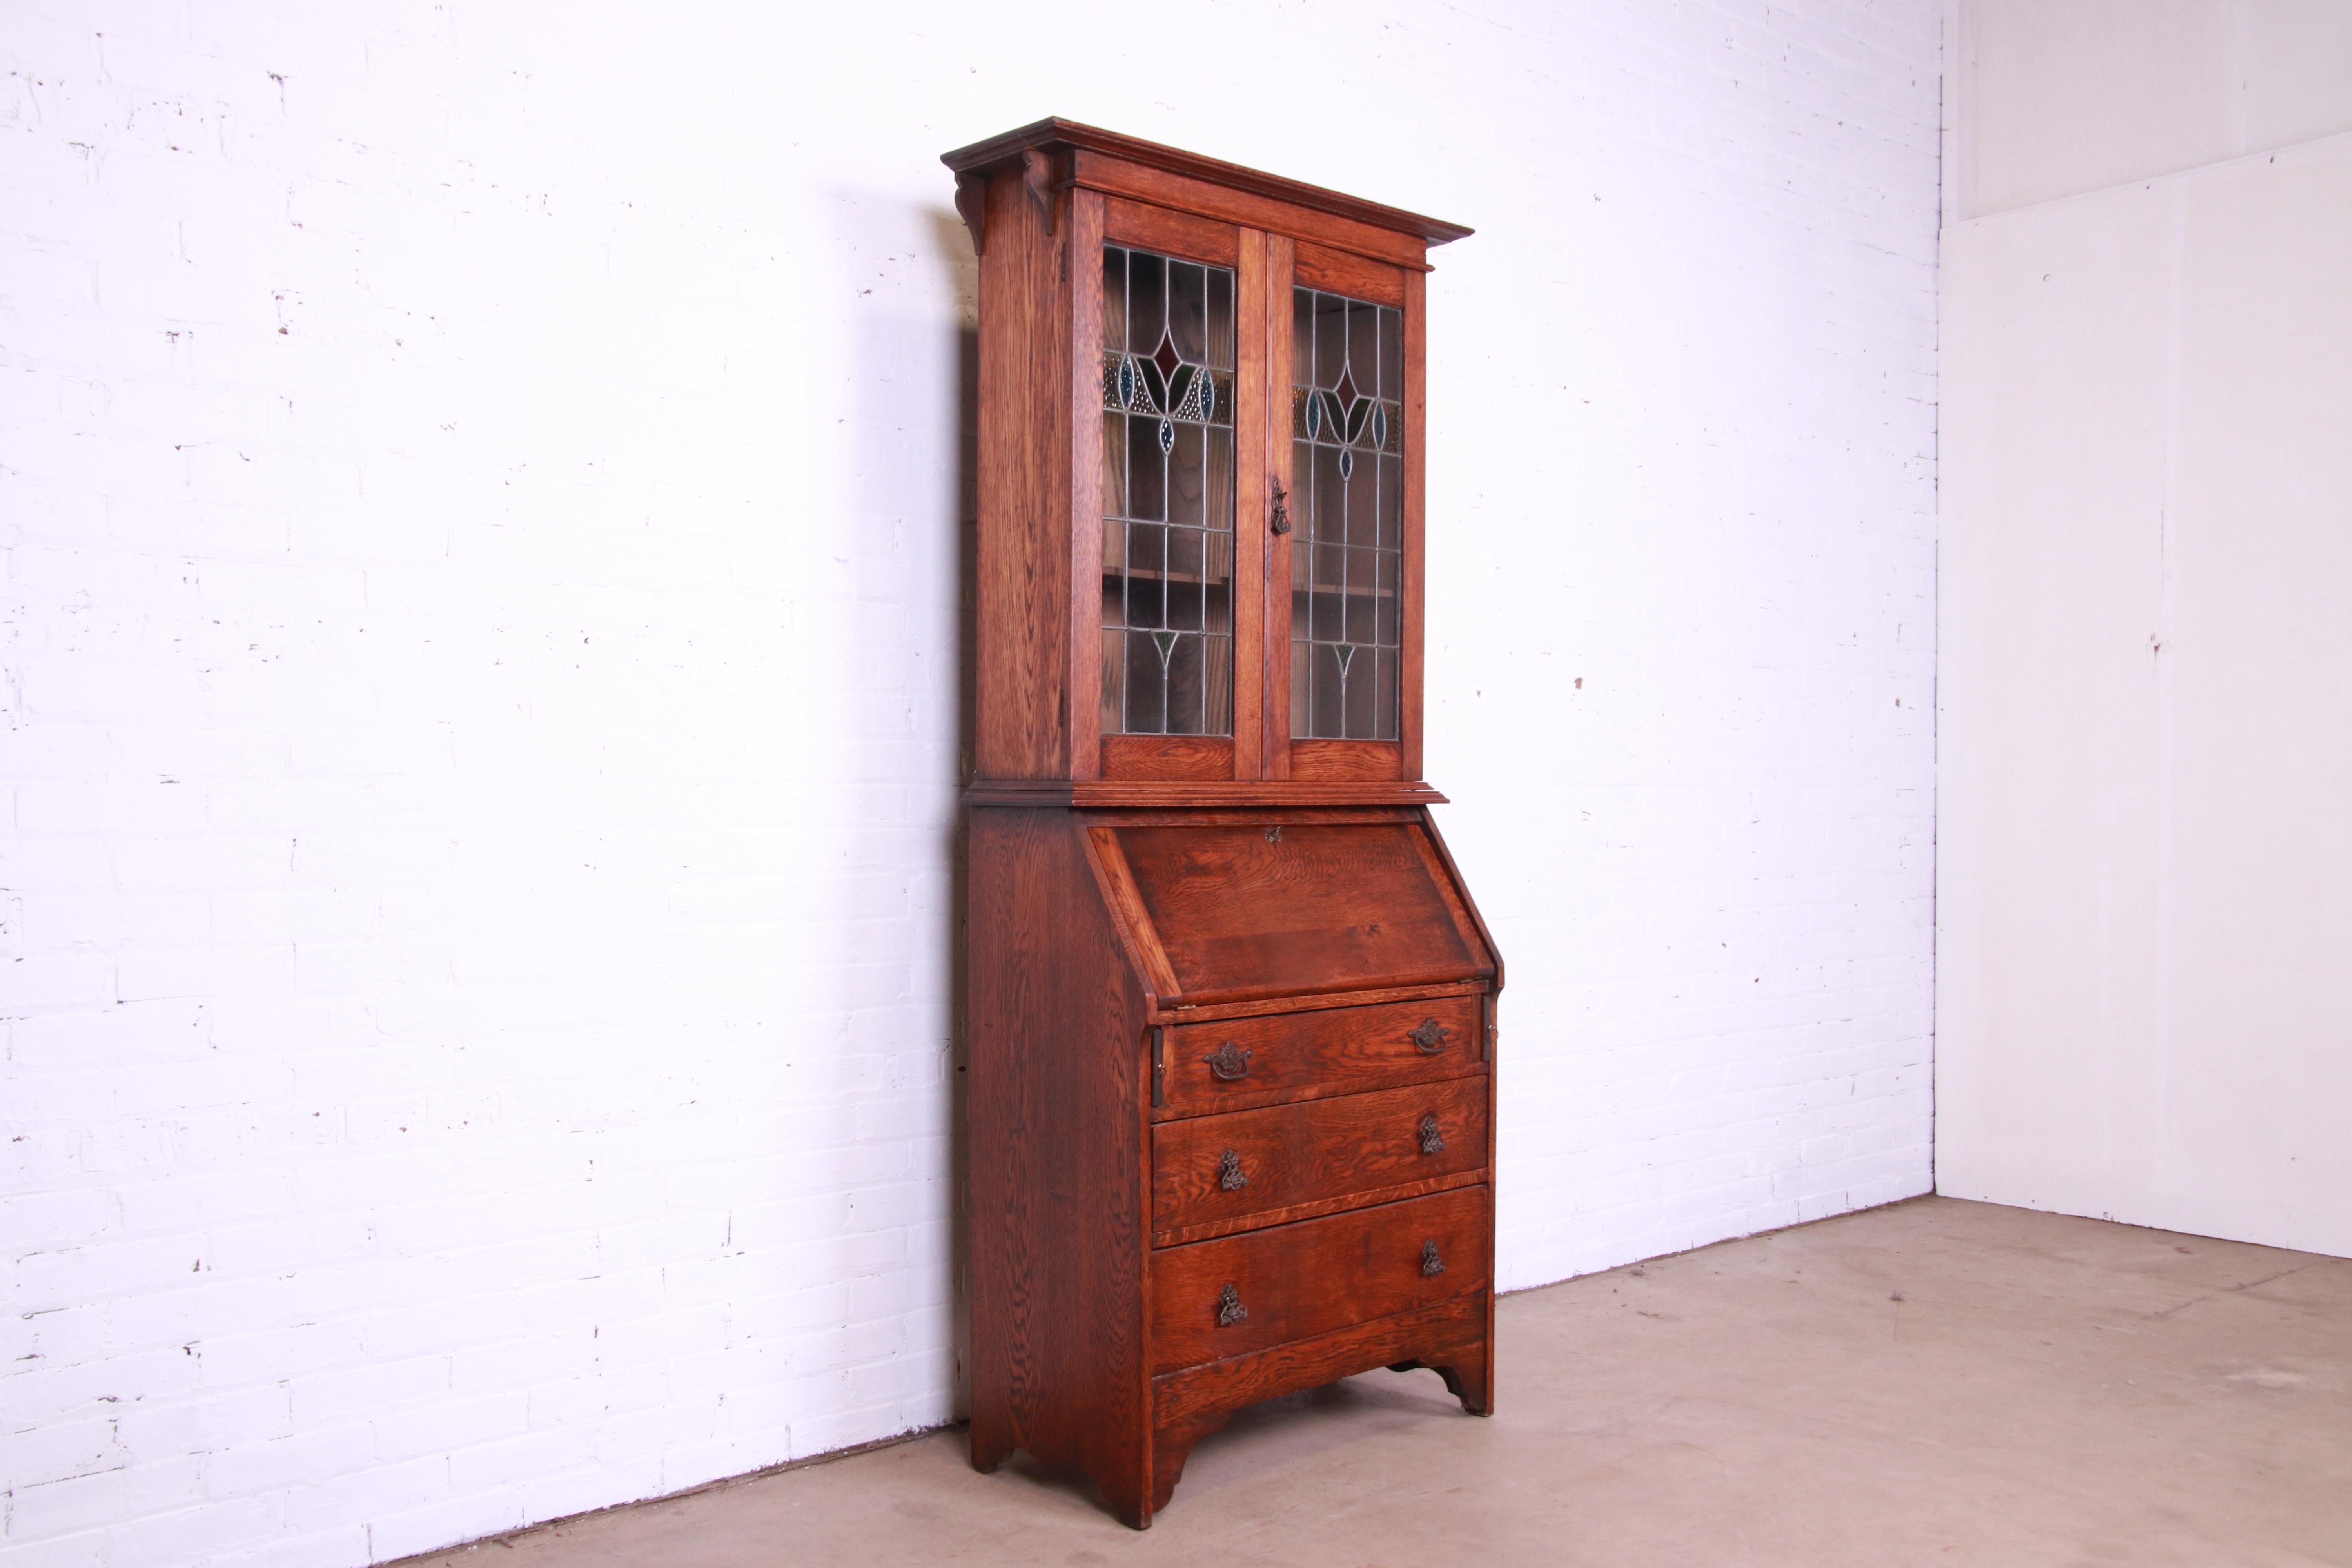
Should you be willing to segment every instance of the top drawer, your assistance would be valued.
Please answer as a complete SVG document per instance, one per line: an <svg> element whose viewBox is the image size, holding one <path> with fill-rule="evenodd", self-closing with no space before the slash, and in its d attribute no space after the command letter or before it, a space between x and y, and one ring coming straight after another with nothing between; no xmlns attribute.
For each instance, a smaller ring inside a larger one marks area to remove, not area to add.
<svg viewBox="0 0 2352 1568"><path fill-rule="evenodd" d="M1280 1015L1168 1027L1160 1049L1154 1120L1164 1120L1442 1079L1485 1070L1478 995Z"/></svg>

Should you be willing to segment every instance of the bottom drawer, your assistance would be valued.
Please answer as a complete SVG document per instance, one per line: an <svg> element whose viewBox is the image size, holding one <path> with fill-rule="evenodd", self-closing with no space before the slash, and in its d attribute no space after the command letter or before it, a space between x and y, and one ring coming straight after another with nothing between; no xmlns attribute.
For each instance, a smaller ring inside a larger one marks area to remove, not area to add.
<svg viewBox="0 0 2352 1568"><path fill-rule="evenodd" d="M1244 1353L1485 1289L1491 1279L1492 1190L1484 1184L1162 1250L1152 1255L1150 1300L1154 1372L1165 1372Z"/></svg>

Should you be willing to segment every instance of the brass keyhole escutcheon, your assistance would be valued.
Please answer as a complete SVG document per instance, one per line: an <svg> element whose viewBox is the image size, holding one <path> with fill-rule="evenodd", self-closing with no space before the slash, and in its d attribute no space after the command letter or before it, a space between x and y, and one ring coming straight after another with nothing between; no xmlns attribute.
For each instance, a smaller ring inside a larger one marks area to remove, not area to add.
<svg viewBox="0 0 2352 1568"><path fill-rule="evenodd" d="M1237 1151L1228 1147L1223 1152L1219 1162L1218 1172L1220 1189L1225 1191L1236 1191L1247 1185L1248 1178L1243 1168Z"/></svg>
<svg viewBox="0 0 2352 1568"><path fill-rule="evenodd" d="M1433 1239L1424 1239L1422 1249L1421 1272L1423 1277L1433 1277L1443 1274L1445 1270L1445 1266L1440 1258L1437 1241Z"/></svg>
<svg viewBox="0 0 2352 1568"><path fill-rule="evenodd" d="M1431 1154L1443 1152L1446 1147L1437 1118L1433 1112L1423 1117L1418 1128L1421 1153Z"/></svg>
<svg viewBox="0 0 2352 1568"><path fill-rule="evenodd" d="M1222 1288L1217 1303L1217 1321L1219 1327L1232 1326L1247 1319L1248 1311L1242 1302L1235 1285L1229 1282Z"/></svg>

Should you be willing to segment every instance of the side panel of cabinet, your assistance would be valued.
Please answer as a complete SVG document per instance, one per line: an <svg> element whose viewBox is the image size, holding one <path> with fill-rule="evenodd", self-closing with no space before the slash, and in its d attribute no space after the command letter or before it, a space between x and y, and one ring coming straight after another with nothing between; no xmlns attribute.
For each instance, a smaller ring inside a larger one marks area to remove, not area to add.
<svg viewBox="0 0 2352 1568"><path fill-rule="evenodd" d="M1061 261L1068 227L1049 234L1045 215L1017 174L1000 174L990 181L984 201L987 244L981 255L975 768L982 777L1018 779L1065 777L1073 760L1067 735L1070 674L1070 543L1064 530L1072 486L1070 408L1066 378L1071 347L1069 289Z"/></svg>
<svg viewBox="0 0 2352 1568"><path fill-rule="evenodd" d="M1066 520L1071 562L1067 710L1070 776L1080 781L1100 777L1098 686L1100 679L1100 588L1102 563L1100 327L1103 296L1104 198L1093 191L1071 190L1068 198L1070 219L1063 264L1069 276L1065 338L1069 373L1066 473L1068 480Z"/></svg>
<svg viewBox="0 0 2352 1568"><path fill-rule="evenodd" d="M1144 1319L1148 1242L1141 1083L1145 1003L1087 863L1076 820L1060 808L978 807L968 816L967 1012L970 1041L964 1144L968 1215L972 1463L988 1470L1019 1447L1045 1465L1086 1470L1129 1523L1148 1521L1151 1475Z"/></svg>
<svg viewBox="0 0 2352 1568"><path fill-rule="evenodd" d="M1426 830L1426 844L1443 869L1444 879L1460 902L1460 911L1494 963L1492 988L1482 996L1481 1051L1487 1065L1486 1087L1489 1136L1487 1177L1492 1189L1499 1171L1499 1162L1492 1141L1498 1124L1500 1061L1499 996L1507 979L1507 965L1435 822L1425 807L1417 813ZM1484 1344L1487 1348L1479 1363L1480 1411L1493 1414L1493 1373L1490 1350L1495 1342L1493 1293L1490 1289L1484 1304Z"/></svg>

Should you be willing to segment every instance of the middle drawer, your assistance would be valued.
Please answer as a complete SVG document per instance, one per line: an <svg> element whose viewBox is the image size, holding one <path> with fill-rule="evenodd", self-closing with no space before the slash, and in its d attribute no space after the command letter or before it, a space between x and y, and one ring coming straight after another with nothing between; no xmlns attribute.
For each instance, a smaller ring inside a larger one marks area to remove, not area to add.
<svg viewBox="0 0 2352 1568"><path fill-rule="evenodd" d="M1488 1164L1487 1079L1482 1076L1158 1123L1152 1130L1153 1242L1177 1244L1279 1219L1301 1218L1398 1186L1423 1192L1448 1177L1470 1179Z"/></svg>

